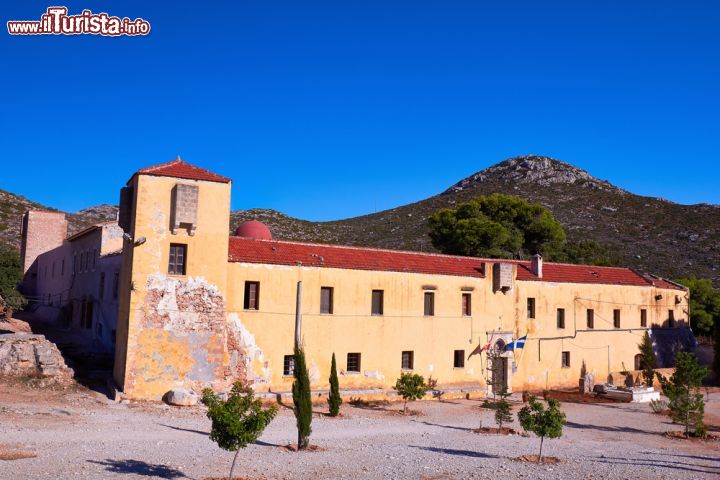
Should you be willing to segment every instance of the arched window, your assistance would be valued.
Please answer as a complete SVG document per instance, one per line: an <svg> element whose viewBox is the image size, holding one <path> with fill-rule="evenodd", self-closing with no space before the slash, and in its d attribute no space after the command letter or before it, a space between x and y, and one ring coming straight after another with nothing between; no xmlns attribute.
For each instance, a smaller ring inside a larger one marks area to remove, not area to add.
<svg viewBox="0 0 720 480"><path fill-rule="evenodd" d="M642 354L636 354L634 358L635 370L642 370L643 366L643 360L644 358Z"/></svg>

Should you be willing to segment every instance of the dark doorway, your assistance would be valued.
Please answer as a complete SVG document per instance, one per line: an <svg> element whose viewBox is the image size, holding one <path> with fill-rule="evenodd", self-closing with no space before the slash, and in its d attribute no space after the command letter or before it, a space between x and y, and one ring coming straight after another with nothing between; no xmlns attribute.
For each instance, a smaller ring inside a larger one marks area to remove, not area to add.
<svg viewBox="0 0 720 480"><path fill-rule="evenodd" d="M492 361L492 384L493 394L498 394L508 389L507 376L507 358L503 357L495 357Z"/></svg>

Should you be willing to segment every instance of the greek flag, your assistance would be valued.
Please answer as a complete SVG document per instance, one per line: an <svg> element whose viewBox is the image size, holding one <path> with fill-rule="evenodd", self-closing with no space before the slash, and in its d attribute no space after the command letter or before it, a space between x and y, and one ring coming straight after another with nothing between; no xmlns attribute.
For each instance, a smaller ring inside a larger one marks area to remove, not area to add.
<svg viewBox="0 0 720 480"><path fill-rule="evenodd" d="M512 351L518 349L524 348L525 343L527 336L528 335L526 335L522 337L514 340L507 345L505 350L508 351Z"/></svg>

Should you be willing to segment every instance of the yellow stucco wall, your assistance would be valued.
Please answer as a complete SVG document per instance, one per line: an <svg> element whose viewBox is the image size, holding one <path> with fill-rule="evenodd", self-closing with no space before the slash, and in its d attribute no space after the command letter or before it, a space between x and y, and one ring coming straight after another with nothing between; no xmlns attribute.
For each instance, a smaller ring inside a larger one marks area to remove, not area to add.
<svg viewBox="0 0 720 480"><path fill-rule="evenodd" d="M414 371L437 380L439 388L485 388L489 378L487 355L466 357L476 346L501 337L507 341L528 334L525 349L506 354L509 385L512 390L540 390L544 388L577 386L583 361L599 382L611 372L633 369L637 346L645 329L640 327L640 308L648 309L648 326L665 323L668 309L673 309L678 323L687 318L687 300L685 291L611 285L515 281L509 293L493 292L490 264L485 278L227 262L230 184L141 175L136 175L129 181L135 196L130 235L124 244L118 319L115 379L128 398L159 398L172 387L226 389L235 378L252 381L257 391L288 392L293 378L283 376L283 358L293 351L297 281L302 281L302 332L312 384L315 389L327 389L332 352L336 354L342 390L390 389L401 372L401 351L414 352ZM199 186L197 229L192 237L187 230L170 231L171 190L180 182ZM167 275L170 243L187 244L187 275ZM260 282L259 310L244 310L244 282ZM334 287L333 314L320 314L320 288ZM384 289L384 315L371 316L371 290ZM423 316L423 296L427 286L435 287L435 315ZM347 353L361 353L361 373L345 373ZM472 316L462 316L462 292L472 294ZM536 298L536 319L527 319L527 297ZM453 368L454 350L464 350L465 367ZM565 329L556 327L556 308L565 308ZM586 328L586 308L595 309L594 330ZM613 310L621 309L621 329L613 327ZM570 367L561 367L562 351L570 352ZM142 236L146 242L134 245Z"/></svg>
<svg viewBox="0 0 720 480"><path fill-rule="evenodd" d="M674 304L675 295L685 294L676 290L667 291L660 302L655 300L656 288L525 281L515 281L513 290L505 294L492 292L492 279L402 273L230 263L228 283L228 312L251 334L255 352L251 369L258 390L288 391L293 379L282 376L283 356L293 352L296 281L303 281L302 310L302 331L311 378L316 388L326 388L332 351L336 353L339 369L345 369L347 352L361 352L362 373L340 375L341 388L391 388L401 371L401 351L414 351L415 372L438 379L438 385L445 388L485 384L489 377L486 357L474 356L465 362L465 368L453 368L453 350L465 350L465 357L480 343L485 344L494 332L508 332L513 339L528 334L525 348L508 356L510 389L540 390L547 387L574 386L578 384L582 361L600 382L611 372L634 368L634 356L645 329L640 327L640 308L648 309L648 326L661 323L669 308L675 309L675 319L682 320L688 303ZM260 281L260 307L258 311L243 311L244 281ZM332 315L320 315L320 290L322 286L334 287L334 311ZM435 285L435 316L423 316L423 286ZM372 289L384 289L385 307L383 316L370 316ZM461 316L461 296L464 288L472 288L472 317ZM528 296L536 299L536 319L528 320L526 309ZM565 329L557 328L556 308L565 308ZM586 324L586 308L595 310L594 330L588 330ZM613 311L621 309L621 329L613 327ZM570 352L570 368L561 368L562 351Z"/></svg>

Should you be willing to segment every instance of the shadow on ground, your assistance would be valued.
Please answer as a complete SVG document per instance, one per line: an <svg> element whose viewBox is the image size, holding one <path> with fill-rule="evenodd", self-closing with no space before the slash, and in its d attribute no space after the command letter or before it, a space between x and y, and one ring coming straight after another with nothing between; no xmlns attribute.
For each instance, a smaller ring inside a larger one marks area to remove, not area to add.
<svg viewBox="0 0 720 480"><path fill-rule="evenodd" d="M412 420L412 421L426 425L431 426L462 431L472 432L474 430L473 429L466 427L447 425L433 423L426 421L422 421Z"/></svg>
<svg viewBox="0 0 720 480"><path fill-rule="evenodd" d="M618 426L609 426L589 424L584 424L568 421L566 424L567 427L571 428L591 430L597 430L601 431L612 432L633 433L647 435L656 435L657 432L642 430L630 427Z"/></svg>
<svg viewBox="0 0 720 480"><path fill-rule="evenodd" d="M599 463L605 463L615 465L629 465L641 467L653 467L665 469L672 469L685 471L720 475L720 466L712 465L707 465L671 460L667 457L659 458L636 458L606 457L586 457L591 461ZM718 461L714 459L692 456L689 457L708 461Z"/></svg>
<svg viewBox="0 0 720 480"><path fill-rule="evenodd" d="M410 448L414 448L431 452L457 456L462 456L476 458L499 458L498 456L481 452L466 450L454 449L431 447L425 447L421 446L409 445Z"/></svg>
<svg viewBox="0 0 720 480"><path fill-rule="evenodd" d="M93 463L104 466L106 471L113 473L128 474L158 478L169 479L182 478L186 478L185 474L179 470L162 464L152 464L137 460L114 460L108 459L104 461L98 461L88 460L89 463Z"/></svg>

